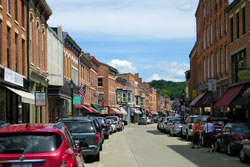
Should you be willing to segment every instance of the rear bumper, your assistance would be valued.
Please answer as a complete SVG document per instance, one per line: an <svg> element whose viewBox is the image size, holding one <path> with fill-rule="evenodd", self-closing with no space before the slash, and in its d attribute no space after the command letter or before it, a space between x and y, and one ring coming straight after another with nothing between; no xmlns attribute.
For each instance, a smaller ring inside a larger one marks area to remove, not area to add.
<svg viewBox="0 0 250 167"><path fill-rule="evenodd" d="M81 152L82 156L95 155L97 155L100 149L100 147L98 146L94 146L96 147L87 148L83 148Z"/></svg>

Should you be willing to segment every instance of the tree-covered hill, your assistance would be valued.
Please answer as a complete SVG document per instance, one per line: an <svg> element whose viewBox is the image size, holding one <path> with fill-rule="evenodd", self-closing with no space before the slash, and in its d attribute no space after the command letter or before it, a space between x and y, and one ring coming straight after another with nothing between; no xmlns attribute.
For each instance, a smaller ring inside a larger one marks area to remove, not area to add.
<svg viewBox="0 0 250 167"><path fill-rule="evenodd" d="M185 91L186 83L187 82L177 82L161 80L154 80L148 83L151 87L158 89L157 90L157 92L161 93L163 95L167 98L172 98L170 99L179 98L181 97L181 93L184 89Z"/></svg>

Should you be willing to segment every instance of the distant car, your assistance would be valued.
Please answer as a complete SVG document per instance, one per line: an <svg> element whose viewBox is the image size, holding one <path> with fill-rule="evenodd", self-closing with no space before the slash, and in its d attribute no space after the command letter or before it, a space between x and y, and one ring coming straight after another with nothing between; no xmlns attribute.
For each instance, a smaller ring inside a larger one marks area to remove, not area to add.
<svg viewBox="0 0 250 167"><path fill-rule="evenodd" d="M243 141L242 139L241 145L241 149L239 154L239 158L241 162L247 163L250 162L250 140L246 139L244 139Z"/></svg>
<svg viewBox="0 0 250 167"><path fill-rule="evenodd" d="M117 126L114 120L112 119L106 119L107 122L110 126L110 133L112 134L116 132L117 132Z"/></svg>
<svg viewBox="0 0 250 167"><path fill-rule="evenodd" d="M87 117L74 117L70 118L66 118L59 120L59 122L63 122L68 128L70 131L72 135L74 140L78 143L81 149L81 153L84 157L88 157L91 156L94 160L99 161L100 159L100 152L102 145L101 135L100 133L102 130L102 128L98 126L97 125L94 119Z"/></svg>
<svg viewBox="0 0 250 167"><path fill-rule="evenodd" d="M173 136L177 136L181 135L182 131L181 133L182 125L181 121L173 121L172 125L170 125L169 130L170 135Z"/></svg>
<svg viewBox="0 0 250 167"><path fill-rule="evenodd" d="M146 117L147 124L149 124L153 123L153 122L152 118L148 117Z"/></svg>
<svg viewBox="0 0 250 167"><path fill-rule="evenodd" d="M139 117L138 124L139 125L147 125L147 118L143 117Z"/></svg>
<svg viewBox="0 0 250 167"><path fill-rule="evenodd" d="M122 131L124 128L124 126L121 120L118 116L106 116L106 119L113 119L115 122L117 126L117 130L120 131Z"/></svg>
<svg viewBox="0 0 250 167"><path fill-rule="evenodd" d="M229 123L225 125L226 126L222 129L221 133L218 134L215 139L215 147L216 151L220 151L222 149L226 150L227 154L230 155L231 155L241 150L241 143L243 139L250 139L250 131L248 127L244 124L236 123Z"/></svg>
<svg viewBox="0 0 250 167"><path fill-rule="evenodd" d="M0 166L19 167L32 167L36 166L51 167L52 163L56 167L66 166L75 167L85 167L82 155L80 153L80 149L76 147L75 143L70 133L64 124L60 123L54 124L17 124L11 125L3 124L0 128Z"/></svg>
<svg viewBox="0 0 250 167"><path fill-rule="evenodd" d="M103 117L96 117L96 118L99 122L101 125L103 130L104 136L105 139L109 139L110 130L110 126L112 126L107 123L105 118Z"/></svg>
<svg viewBox="0 0 250 167"><path fill-rule="evenodd" d="M181 119L180 117L172 117L168 119L167 123L165 123L163 128L165 129L163 130L165 133L169 133L170 131L170 127L174 122L179 121L180 123Z"/></svg>

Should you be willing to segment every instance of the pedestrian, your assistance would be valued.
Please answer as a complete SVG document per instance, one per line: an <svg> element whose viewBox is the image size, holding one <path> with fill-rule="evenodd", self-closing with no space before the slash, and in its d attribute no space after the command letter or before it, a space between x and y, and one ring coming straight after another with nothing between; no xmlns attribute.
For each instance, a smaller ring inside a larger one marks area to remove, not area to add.
<svg viewBox="0 0 250 167"><path fill-rule="evenodd" d="M207 118L207 120L204 126L205 143L206 143L209 149L208 148L208 152L212 152L210 151L214 152L214 139L213 135L214 131L214 127L213 123L212 123L210 118Z"/></svg>
<svg viewBox="0 0 250 167"><path fill-rule="evenodd" d="M57 117L56 115L55 122L56 123L57 123L59 119L58 115Z"/></svg>
<svg viewBox="0 0 250 167"><path fill-rule="evenodd" d="M192 129L193 131L193 135L192 144L191 148L195 148L195 145L197 145L197 149L200 149L200 126L196 119L194 119L193 123L194 121L194 124Z"/></svg>

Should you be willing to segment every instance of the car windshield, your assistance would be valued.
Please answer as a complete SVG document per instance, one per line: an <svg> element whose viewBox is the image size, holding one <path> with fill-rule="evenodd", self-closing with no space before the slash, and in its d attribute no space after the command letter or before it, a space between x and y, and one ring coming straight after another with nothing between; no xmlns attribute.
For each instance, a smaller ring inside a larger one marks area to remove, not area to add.
<svg viewBox="0 0 250 167"><path fill-rule="evenodd" d="M207 117L191 117L191 123L193 123L196 118L197 122L197 123L204 122L206 121Z"/></svg>
<svg viewBox="0 0 250 167"><path fill-rule="evenodd" d="M117 117L105 117L108 119L113 119L114 121L118 121Z"/></svg>
<svg viewBox="0 0 250 167"><path fill-rule="evenodd" d="M222 121L212 121L213 124L219 126L224 126L224 122Z"/></svg>
<svg viewBox="0 0 250 167"><path fill-rule="evenodd" d="M36 153L40 153L51 152L57 150L60 146L62 142L62 139L60 135L56 133L48 133L40 132L38 133L1 133L0 136L0 154L20 154L24 153L25 154ZM45 144L40 144L42 143L47 143Z"/></svg>
<svg viewBox="0 0 250 167"><path fill-rule="evenodd" d="M98 122L101 124L105 123L104 119L102 118L97 118Z"/></svg>
<svg viewBox="0 0 250 167"><path fill-rule="evenodd" d="M139 120L145 120L145 118L141 117L140 116Z"/></svg>
<svg viewBox="0 0 250 167"><path fill-rule="evenodd" d="M64 122L64 123L68 128L71 133L94 133L95 131L93 126L91 122Z"/></svg>
<svg viewBox="0 0 250 167"><path fill-rule="evenodd" d="M247 126L243 125L233 125L233 131L235 132L239 132L244 133L249 132L249 128Z"/></svg>

